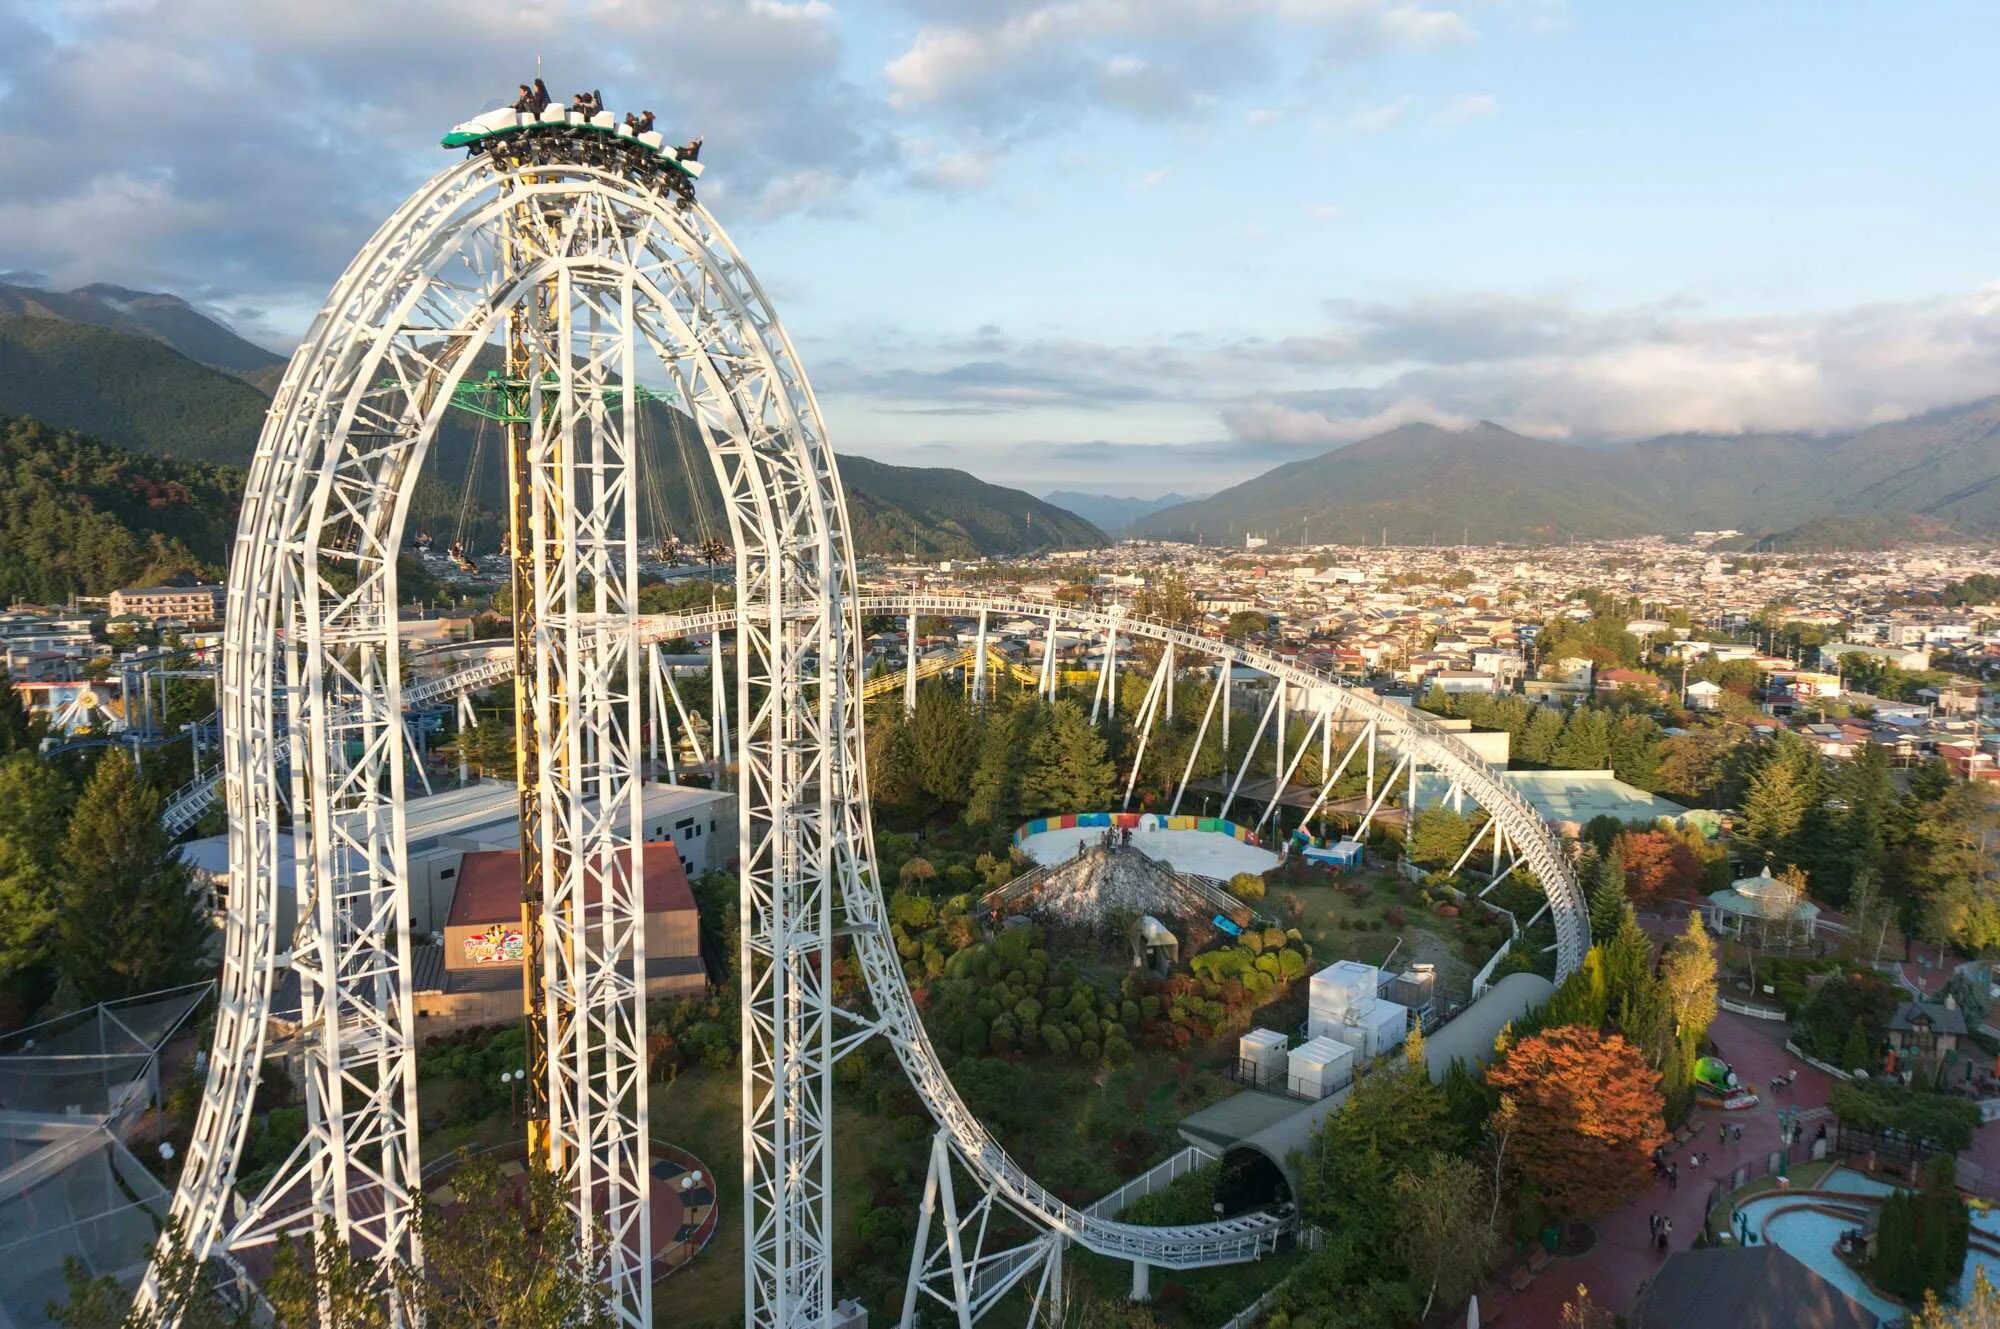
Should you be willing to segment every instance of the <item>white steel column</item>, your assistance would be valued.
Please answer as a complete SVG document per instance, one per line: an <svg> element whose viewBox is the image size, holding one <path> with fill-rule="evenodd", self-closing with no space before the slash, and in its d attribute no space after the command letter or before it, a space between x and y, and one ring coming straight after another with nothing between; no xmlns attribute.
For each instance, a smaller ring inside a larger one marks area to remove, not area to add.
<svg viewBox="0 0 2000 1329"><path fill-rule="evenodd" d="M913 714L916 705L918 638L918 617L915 606L915 597L913 592L907 622L904 703L905 714Z"/></svg>
<svg viewBox="0 0 2000 1329"><path fill-rule="evenodd" d="M983 607L978 614L972 689L972 699L975 706L987 701L987 612Z"/></svg>

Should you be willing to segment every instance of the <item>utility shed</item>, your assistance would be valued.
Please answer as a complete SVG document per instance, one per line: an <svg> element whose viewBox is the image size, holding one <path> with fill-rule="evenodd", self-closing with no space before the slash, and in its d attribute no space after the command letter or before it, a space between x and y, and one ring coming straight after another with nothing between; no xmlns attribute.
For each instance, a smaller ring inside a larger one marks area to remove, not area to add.
<svg viewBox="0 0 2000 1329"><path fill-rule="evenodd" d="M1186 1118L1178 1127L1185 1138L1211 1148L1221 1144L1226 1154L1245 1149L1260 1154L1280 1168L1294 1196L1301 1194L1302 1181L1288 1159L1305 1151L1319 1125L1346 1100L1353 1088L1352 1083L1315 1102L1303 1104L1259 1091L1245 1091ZM1455 1059L1477 1067L1491 1058L1495 1039L1502 1029L1549 999L1554 986L1539 974L1517 973L1504 976L1476 1001L1425 1039L1425 1064L1434 1082L1442 1079Z"/></svg>

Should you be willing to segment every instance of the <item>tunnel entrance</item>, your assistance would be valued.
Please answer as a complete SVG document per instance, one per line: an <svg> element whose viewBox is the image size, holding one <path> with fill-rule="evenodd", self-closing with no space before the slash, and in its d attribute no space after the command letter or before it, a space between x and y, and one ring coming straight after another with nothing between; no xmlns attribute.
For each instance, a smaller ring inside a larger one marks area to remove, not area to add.
<svg viewBox="0 0 2000 1329"><path fill-rule="evenodd" d="M1239 1145L1226 1151L1222 1160L1222 1175L1216 1186L1216 1199L1223 1217L1293 1203L1295 1199L1290 1183L1281 1165L1259 1149Z"/></svg>

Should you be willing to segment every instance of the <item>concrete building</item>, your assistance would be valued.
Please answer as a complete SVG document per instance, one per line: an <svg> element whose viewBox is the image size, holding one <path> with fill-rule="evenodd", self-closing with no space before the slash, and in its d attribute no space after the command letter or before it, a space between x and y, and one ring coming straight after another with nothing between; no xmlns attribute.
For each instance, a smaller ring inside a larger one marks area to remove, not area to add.
<svg viewBox="0 0 2000 1329"><path fill-rule="evenodd" d="M152 624L167 620L193 624L215 623L221 620L225 590L222 585L201 585L119 589L111 592L108 607L111 618L138 617Z"/></svg>
<svg viewBox="0 0 2000 1329"><path fill-rule="evenodd" d="M465 852L441 941L413 949L413 1000L422 1038L470 1026L511 1021L522 1013L524 938L521 915L520 854L509 849ZM643 846L645 986L649 998L697 996L707 989L700 953L698 915L688 879L672 842L658 841Z"/></svg>
<svg viewBox="0 0 2000 1329"><path fill-rule="evenodd" d="M517 792L513 784L481 783L408 801L405 812L412 934L426 938L444 931L454 904L463 857L480 851L517 850L519 841ZM682 869L692 879L726 867L736 852L736 799L732 792L650 783L642 792L643 833L646 841L672 844ZM188 842L181 851L201 882L223 900L230 887L227 835ZM278 925L280 935L289 935L297 923L292 844L290 836L281 841Z"/></svg>

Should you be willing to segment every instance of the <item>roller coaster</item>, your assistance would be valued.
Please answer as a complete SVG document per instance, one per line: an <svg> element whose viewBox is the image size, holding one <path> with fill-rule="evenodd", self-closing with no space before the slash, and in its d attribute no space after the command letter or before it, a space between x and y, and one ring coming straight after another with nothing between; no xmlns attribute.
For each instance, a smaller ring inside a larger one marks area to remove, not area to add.
<svg viewBox="0 0 2000 1329"><path fill-rule="evenodd" d="M963 1327L1021 1287L1033 1320L1059 1315L1064 1251L1073 1244L1146 1270L1249 1261L1275 1248L1289 1220L1274 1211L1175 1228L1131 1225L1071 1207L1020 1168L961 1100L930 1043L891 940L873 846L863 746L864 613L946 614L978 620L974 688L986 686L988 618L1029 616L1106 639L1092 715L1120 706L1115 675L1120 637L1162 648L1141 712L1142 735L1170 707L1177 668L1217 667L1203 726L1231 723L1230 681L1241 666L1273 682L1229 797L1269 733L1285 787L1306 744L1285 753L1289 710L1304 708L1331 776L1365 762L1372 815L1422 768L1489 812L1495 849L1538 877L1554 919L1558 973L1579 964L1589 936L1585 903L1560 843L1529 805L1460 741L1415 713L1248 647L1130 616L1027 601L860 595L846 501L819 407L784 329L739 251L689 191L658 188L658 164L517 124L506 149L475 152L427 182L387 220L339 279L287 369L252 462L231 564L221 686L223 777L231 846L222 989L204 1096L172 1208L191 1254L230 1267L245 1249L317 1232L322 1223L364 1258L420 1266L420 1168L405 825L406 711L418 700L514 677L531 1047L529 1145L560 1177L621 1326L653 1323L643 918L635 871L648 696L647 638L733 631L737 669L714 739L734 750L740 822L745 1323L755 1329L805 1329L833 1322L832 1067L869 1038L886 1038L937 1126L902 1319L934 1299ZM507 421L514 639L503 655L432 683L411 684L396 632L397 563L411 490L438 425L481 350L497 338L530 403ZM655 376L695 422L720 491L738 561L735 607L662 623L639 614L635 386ZM306 1139L255 1197L235 1190L277 982L288 969L300 983ZM871 1011L835 1003L828 981L842 946L865 978ZM295 839L299 927L286 938L276 930L286 843ZM170 1322L157 1264L140 1289L141 1309ZM1053 650L1036 683L1056 690Z"/></svg>

